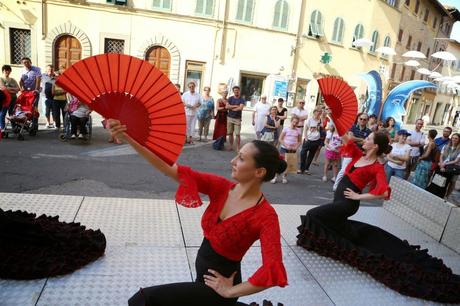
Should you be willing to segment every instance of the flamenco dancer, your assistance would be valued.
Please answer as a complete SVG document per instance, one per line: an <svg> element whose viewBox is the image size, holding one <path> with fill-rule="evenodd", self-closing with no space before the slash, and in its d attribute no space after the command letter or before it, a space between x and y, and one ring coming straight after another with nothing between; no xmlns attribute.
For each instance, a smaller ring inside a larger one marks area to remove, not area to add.
<svg viewBox="0 0 460 306"><path fill-rule="evenodd" d="M412 246L380 228L364 223L347 219L358 211L361 200L389 199L390 189L387 183L383 165L377 161L382 154L391 152L388 136L380 131L371 134L364 140L363 147L364 153L345 135L342 140L346 143L342 153L348 153L352 160L345 170L345 175L338 186L331 204L320 206L308 211L306 215L301 217L302 223L298 228L299 232L297 244L307 249L346 263L368 273L377 280L400 293L414 297L440 302L451 303L460 302L460 275L454 275L450 269L443 264L442 260L432 257L418 246ZM362 193L363 189L370 184L370 190L366 193Z"/></svg>
<svg viewBox="0 0 460 306"><path fill-rule="evenodd" d="M187 207L196 207L202 204L198 193L209 195L210 203L202 217L202 227L205 236L197 255L196 262L197 277L195 282L188 282L160 285L142 289L129 299L130 306L158 305L167 306L180 305L245 305L236 303L239 297L252 294L274 286L287 286L287 276L282 260L279 223L276 213L261 191L261 183L269 181L278 173L282 173L286 168L286 162L281 159L275 147L263 141L254 141L243 146L231 163L232 167L232 177L237 183L215 175L196 171L186 166L176 165L171 166L126 134L127 128L117 120L111 119L109 123L112 135L125 140L155 168L180 184L176 194L176 202ZM252 244L260 238L263 264L247 281L242 281L240 264L241 260Z"/></svg>

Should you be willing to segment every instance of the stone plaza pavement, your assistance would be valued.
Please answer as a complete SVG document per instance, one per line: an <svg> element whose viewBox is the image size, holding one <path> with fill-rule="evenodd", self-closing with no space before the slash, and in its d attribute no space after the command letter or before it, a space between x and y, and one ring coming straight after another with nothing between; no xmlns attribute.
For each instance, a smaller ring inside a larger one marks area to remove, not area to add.
<svg viewBox="0 0 460 306"><path fill-rule="evenodd" d="M194 277L194 260L202 238L200 219L205 207L190 209L178 206L171 200L111 198L57 195L0 193L0 208L33 212L37 214L59 215L61 222L79 222L88 228L99 229L107 236L107 247L105 256L75 272L65 276L28 281L0 280L0 306L18 306L41 305L45 306L90 305L127 305L127 299L141 287L172 282L192 281ZM284 263L287 270L289 285L284 288L275 287L258 294L240 299L245 302L255 301L261 304L264 298L290 306L323 305L438 305L433 303L401 295L379 283L366 274L339 262L325 258L296 246L296 228L300 221L298 216L315 206L297 205L274 205L280 219ZM428 249L431 254L442 259L455 273L460 274L460 255L381 207L362 207L353 218L381 227L399 237ZM242 263L243 279L247 279L261 264L260 244L256 242L245 256Z"/></svg>

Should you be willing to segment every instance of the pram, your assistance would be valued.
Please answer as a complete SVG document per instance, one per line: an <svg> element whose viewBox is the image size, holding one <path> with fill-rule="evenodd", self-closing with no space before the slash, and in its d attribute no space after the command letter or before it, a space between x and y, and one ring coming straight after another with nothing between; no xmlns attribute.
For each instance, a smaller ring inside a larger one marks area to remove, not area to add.
<svg viewBox="0 0 460 306"><path fill-rule="evenodd" d="M11 126L11 130L6 129L4 133L4 137L7 138L10 132L14 133L18 140L24 140L24 136L25 132L28 132L30 136L35 136L38 130L38 123L39 113L37 107L37 103L38 101L36 92L31 91L24 92L17 98L15 108L14 106L13 116L7 118Z"/></svg>

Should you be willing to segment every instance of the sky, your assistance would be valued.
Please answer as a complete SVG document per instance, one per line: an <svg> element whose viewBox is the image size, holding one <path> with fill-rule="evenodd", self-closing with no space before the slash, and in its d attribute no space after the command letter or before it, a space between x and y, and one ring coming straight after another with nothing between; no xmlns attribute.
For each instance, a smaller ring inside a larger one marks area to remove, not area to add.
<svg viewBox="0 0 460 306"><path fill-rule="evenodd" d="M456 40L460 42L460 21L457 21L454 25L451 34L451 38ZM440 3L447 5L453 6L460 10L460 0L439 0Z"/></svg>

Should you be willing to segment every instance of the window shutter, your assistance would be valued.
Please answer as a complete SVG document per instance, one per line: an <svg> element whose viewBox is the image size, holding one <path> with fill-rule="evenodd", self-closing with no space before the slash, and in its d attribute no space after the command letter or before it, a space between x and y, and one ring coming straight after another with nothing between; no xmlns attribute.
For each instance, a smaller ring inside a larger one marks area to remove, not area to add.
<svg viewBox="0 0 460 306"><path fill-rule="evenodd" d="M273 21L273 26L276 27L280 27L281 8L281 2L283 1L277 1L275 5L275 9Z"/></svg>
<svg viewBox="0 0 460 306"><path fill-rule="evenodd" d="M203 8L204 4L203 1L205 0L197 0L196 3L196 7L195 12L199 14L202 14L203 12Z"/></svg>
<svg viewBox="0 0 460 306"><path fill-rule="evenodd" d="M245 0L238 0L237 14L236 19L241 20L243 20L243 15L245 3Z"/></svg>
<svg viewBox="0 0 460 306"><path fill-rule="evenodd" d="M205 14L210 16L213 15L214 0L207 0L206 3L206 9Z"/></svg>
<svg viewBox="0 0 460 306"><path fill-rule="evenodd" d="M281 27L283 28L287 28L287 24L289 11L289 6L287 2L285 1L283 1L282 10L282 14Z"/></svg>
<svg viewBox="0 0 460 306"><path fill-rule="evenodd" d="M247 0L246 3L246 8L245 21L247 22L251 22L252 20L253 4L253 0Z"/></svg>

